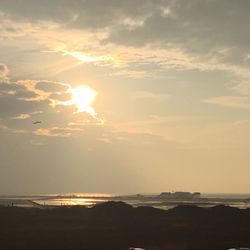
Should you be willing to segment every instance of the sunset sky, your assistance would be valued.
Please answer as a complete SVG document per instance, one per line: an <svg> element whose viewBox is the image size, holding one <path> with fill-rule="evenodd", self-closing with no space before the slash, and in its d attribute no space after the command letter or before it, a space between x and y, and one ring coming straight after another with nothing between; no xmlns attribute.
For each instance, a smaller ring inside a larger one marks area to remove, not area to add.
<svg viewBox="0 0 250 250"><path fill-rule="evenodd" d="M250 31L250 1L246 0L79 0L0 0L0 194L35 194L85 192L104 193L154 193L164 191L194 191L220 193L249 193L250 159ZM42 123L32 124L38 120Z"/></svg>

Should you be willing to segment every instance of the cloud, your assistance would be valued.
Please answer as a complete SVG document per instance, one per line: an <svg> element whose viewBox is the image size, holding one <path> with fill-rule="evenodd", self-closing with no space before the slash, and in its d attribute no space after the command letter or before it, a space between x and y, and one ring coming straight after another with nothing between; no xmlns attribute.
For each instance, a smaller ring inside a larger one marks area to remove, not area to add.
<svg viewBox="0 0 250 250"><path fill-rule="evenodd" d="M125 2L121 0L109 0L104 2L99 0L88 0L84 1L78 0L56 0L52 1L46 0L42 3L37 0L23 0L16 2L11 0L9 1L1 1L0 6L1 11L14 18L25 21L47 21L56 22L72 28L72 27L79 28L90 28L95 29L104 28L112 25L116 22L125 17L130 16L134 18L139 18L145 16L145 13L151 13L152 8L155 9L162 2L158 0L151 1L147 0L128 0Z"/></svg>
<svg viewBox="0 0 250 250"><path fill-rule="evenodd" d="M21 91L25 91L26 89L25 87L15 82L16 83L12 82L3 82L1 83L0 84L0 94L3 95L14 95L18 92Z"/></svg>
<svg viewBox="0 0 250 250"><path fill-rule="evenodd" d="M49 99L54 100L54 101L59 103L64 102L70 100L71 96L71 94L69 93L61 93L55 92L57 93L52 93L49 95Z"/></svg>
<svg viewBox="0 0 250 250"><path fill-rule="evenodd" d="M60 93L59 94L67 91L69 87L69 84L62 83L50 81L38 81L36 84L35 88L42 91L56 94Z"/></svg>
<svg viewBox="0 0 250 250"><path fill-rule="evenodd" d="M35 100L40 97L39 96L37 93L36 93L32 91L24 90L19 90L21 91L17 91L14 95L17 99L22 100L27 100L27 101L31 100Z"/></svg>
<svg viewBox="0 0 250 250"><path fill-rule="evenodd" d="M250 96L250 79L242 79L233 83L232 90L238 94L243 95Z"/></svg>
<svg viewBox="0 0 250 250"><path fill-rule="evenodd" d="M125 2L121 0L109 0L105 1L95 0L88 0L84 1L78 0L56 0L52 1L46 0L42 3L37 0L22 0L17 2L13 0L0 2L1 13L5 20L10 20L19 24L20 22L32 24L38 27L45 23L49 26L54 26L57 31L65 32L67 29L71 33L77 30L94 35L100 32L106 35L101 38L96 37L102 47L106 44L113 43L119 46L143 48L148 47L161 49L165 51L177 48L187 54L199 56L203 58L204 62L208 59L215 63L222 62L234 65L238 65L249 66L249 42L250 37L246 29L246 23L249 23L250 19L247 11L250 5L247 1L243 1L239 4L232 0L223 0L219 1L203 0L204 1L190 0L187 2L180 0L129 0ZM61 46L62 51L76 55L82 55L88 62L97 58L107 58L106 55L87 55L78 43L77 48L64 49L66 47ZM67 43L64 38L59 40L61 45ZM38 37L41 32L31 32ZM46 40L44 35L39 38ZM12 23L12 29L15 30ZM89 45L83 47L91 46L91 42Z"/></svg>
<svg viewBox="0 0 250 250"><path fill-rule="evenodd" d="M26 134L27 132L26 130L11 128L3 124L0 124L0 131L4 134Z"/></svg>
<svg viewBox="0 0 250 250"><path fill-rule="evenodd" d="M248 32L245 32L245 25L249 20L248 14L245 10L250 6L246 1L236 5L232 0L211 1L207 0L202 1L192 0L186 2L179 0L129 0L125 2L121 1L108 0L104 2L99 0L90 1L72 0L56 0L52 2L47 0L43 4L36 0L22 0L17 3L13 0L0 2L1 15L5 22L10 23L14 33L20 33L20 40L24 40L24 37L28 37L27 44L33 39L37 42L37 47L33 48L37 53L41 51L64 55L67 59L60 57L63 62L55 70L55 65L51 65L53 74L59 74L80 65L76 63L68 62L70 56L79 62L115 69L108 75L135 78L161 77L170 70L213 70L229 71L242 76L250 77L249 68L249 57L250 53ZM20 23L24 24L23 29L27 31L22 33Z"/></svg>
<svg viewBox="0 0 250 250"><path fill-rule="evenodd" d="M10 80L8 82L4 82L0 83L0 117L10 118L15 117L19 117L23 114L29 114L38 112L43 109L50 104L49 99L44 96L41 92L35 90L34 86L35 82L26 80L24 81L18 81L14 82Z"/></svg>
<svg viewBox="0 0 250 250"><path fill-rule="evenodd" d="M120 180L123 180L124 191L135 190L135 185L143 185L143 188L155 188L162 189L167 182L170 187L179 184L180 189L190 188L188 181L193 173L202 173L202 178L197 178L196 185L201 180L211 185L211 179L221 171L221 179L233 168L232 180L239 171L243 176L248 165L249 143L246 139L249 132L249 121L235 126L235 120L246 119L250 109L250 70L250 36L248 30L250 1L240 0L126 0L0 0L0 56L2 64L0 68L0 146L2 154L1 163L1 186L16 190L7 180L12 178L24 193L23 184L33 180L39 192L67 189L68 185L76 189L85 190L90 187L93 191L110 185L110 190L122 190ZM66 106L57 104L71 100L71 94L66 92L69 85L75 86L86 82L97 89L100 94L95 104L96 111L104 116L107 122L84 113L75 113L76 105ZM43 121L38 125L34 126L33 121ZM27 183L26 191L33 190ZM33 145L47 145L37 148ZM84 182L81 176L88 176ZM106 185L96 185L102 182ZM200 100L204 100L201 106ZM100 175L95 174L102 171Z"/></svg>
<svg viewBox="0 0 250 250"><path fill-rule="evenodd" d="M23 120L28 119L32 116L29 114L21 114L15 117L12 117L12 119L19 120Z"/></svg>
<svg viewBox="0 0 250 250"><path fill-rule="evenodd" d="M206 103L218 105L226 107L236 108L245 109L250 109L250 97L246 96L219 96L215 97L212 97L205 100L203 101Z"/></svg>
<svg viewBox="0 0 250 250"><path fill-rule="evenodd" d="M250 20L247 10L250 6L247 1L243 1L239 4L232 0L211 1L207 0L202 1L192 0L185 2L181 0L176 0L172 1L165 1L161 3L162 8L154 8L152 15L148 16L143 25L131 30L125 26L121 26L120 29L114 29L108 40L121 44L125 44L137 46L144 46L147 44L158 43L162 46L166 46L169 44L178 44L192 52L207 53L213 52L214 49L227 48L231 49L236 45L238 48L239 44L248 49L249 45L247 41L249 40L249 36L244 27ZM167 9L168 15L163 13ZM243 37L246 39L241 39Z"/></svg>
<svg viewBox="0 0 250 250"><path fill-rule="evenodd" d="M71 100L72 97L68 90L71 85L66 83L44 80L29 80L27 79L14 81L10 80L0 83L0 112L1 128L4 133L29 133L37 136L50 137L68 137L82 132L85 126L96 126L103 125L104 121L97 117L93 117L85 112L83 113L75 114L76 109L75 105L65 106L59 104ZM43 122L38 126L34 126L33 122L38 120Z"/></svg>
<svg viewBox="0 0 250 250"><path fill-rule="evenodd" d="M14 116L17 116L24 113L30 113L46 109L47 106L49 106L49 102L45 100L46 101L39 101L41 102L34 101L30 101L22 99L23 98L19 99L12 95L4 95L0 96L0 117L3 118L10 118Z"/></svg>
<svg viewBox="0 0 250 250"><path fill-rule="evenodd" d="M53 128L40 128L35 130L34 133L34 134L38 136L55 137L68 137L72 135L72 133L77 131L78 132L82 130L77 128L73 129L69 128L51 127Z"/></svg>
<svg viewBox="0 0 250 250"><path fill-rule="evenodd" d="M164 100L168 99L169 95L168 94L160 93L155 93L147 91L137 91L139 92L135 92L132 97L134 97L132 98L136 100L145 99L151 99L160 100Z"/></svg>
<svg viewBox="0 0 250 250"><path fill-rule="evenodd" d="M123 122L112 124L112 129L118 133L137 134L142 134L151 136L155 136L161 138L161 140L165 140L169 142L171 141L174 143L182 143L182 141L176 138L176 133L171 133L169 132L169 128L173 126L173 123L175 125L183 123L187 123L187 121L193 121L195 117L173 116L166 116L152 115L146 119L127 121L128 122Z"/></svg>
<svg viewBox="0 0 250 250"><path fill-rule="evenodd" d="M8 81L9 70L7 66L4 64L0 64L0 85L2 81L3 82Z"/></svg>

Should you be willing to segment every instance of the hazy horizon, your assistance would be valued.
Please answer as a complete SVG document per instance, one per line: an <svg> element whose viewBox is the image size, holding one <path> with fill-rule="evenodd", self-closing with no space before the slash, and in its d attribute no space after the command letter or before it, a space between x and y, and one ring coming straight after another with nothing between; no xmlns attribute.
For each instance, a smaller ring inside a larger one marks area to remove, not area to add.
<svg viewBox="0 0 250 250"><path fill-rule="evenodd" d="M250 1L214 0L62 0L0 0L0 194L89 193L113 193L118 194L141 193L158 193L164 191L198 191L202 193L248 193L249 189L250 111L250 36L248 30Z"/></svg>
<svg viewBox="0 0 250 250"><path fill-rule="evenodd" d="M132 196L136 196L139 194L135 192L136 193L0 193L0 196L9 198L14 197L68 197L72 196L81 198L88 197L96 198L105 197L120 197L118 196L124 197L129 196L134 197ZM250 197L250 193L201 193L201 198L210 198L235 199L233 198L240 199L249 199ZM139 193L140 195L148 197L152 196L156 196L160 195L161 191L157 193L151 193L141 192L143 193ZM176 192L190 192L187 190L177 191ZM161 192L163 192L167 192L169 191L165 190Z"/></svg>

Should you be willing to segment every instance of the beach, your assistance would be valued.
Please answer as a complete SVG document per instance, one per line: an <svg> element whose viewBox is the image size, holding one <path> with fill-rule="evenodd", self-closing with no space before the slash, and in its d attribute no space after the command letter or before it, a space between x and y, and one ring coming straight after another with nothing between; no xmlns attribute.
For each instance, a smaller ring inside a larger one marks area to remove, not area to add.
<svg viewBox="0 0 250 250"><path fill-rule="evenodd" d="M104 202L96 205L90 208L77 206L69 207L65 206L49 209L10 207L0 206L0 219L1 223L0 234L1 249L14 249L23 250L25 249L40 250L44 249L49 250L78 250L82 249L87 250L126 250L130 247L139 247L148 250L219 250L224 250L236 247L250 246L250 230L249 226L250 216L250 209L241 209L224 206L217 206L209 208L202 208L195 206L178 206L172 209L166 210L158 209L150 207L134 207L122 202Z"/></svg>

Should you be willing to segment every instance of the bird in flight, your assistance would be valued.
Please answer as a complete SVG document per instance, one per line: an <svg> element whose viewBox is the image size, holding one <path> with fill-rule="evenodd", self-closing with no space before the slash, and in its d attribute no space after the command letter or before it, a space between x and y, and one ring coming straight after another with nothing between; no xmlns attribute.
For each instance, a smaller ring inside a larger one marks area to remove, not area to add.
<svg viewBox="0 0 250 250"><path fill-rule="evenodd" d="M41 121L36 121L32 123L34 124L34 125L42 123Z"/></svg>

